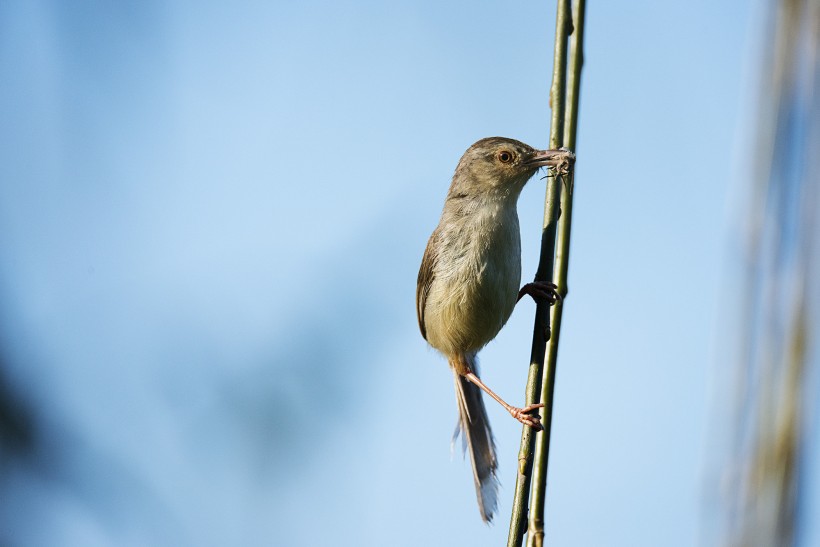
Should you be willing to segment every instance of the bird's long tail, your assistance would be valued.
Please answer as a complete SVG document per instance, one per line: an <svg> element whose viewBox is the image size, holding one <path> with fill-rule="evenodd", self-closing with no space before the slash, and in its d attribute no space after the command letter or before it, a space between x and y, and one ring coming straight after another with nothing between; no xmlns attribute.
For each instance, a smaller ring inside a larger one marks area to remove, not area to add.
<svg viewBox="0 0 820 547"><path fill-rule="evenodd" d="M490 522L497 507L498 483L496 476L497 463L495 445L486 410L483 402L481 390L458 373L454 371L457 402L459 413L459 421L453 439L454 443L459 433L463 433L463 445L465 450L469 450L472 465L479 508L482 517L485 522ZM471 367L474 373L479 374L474 361Z"/></svg>

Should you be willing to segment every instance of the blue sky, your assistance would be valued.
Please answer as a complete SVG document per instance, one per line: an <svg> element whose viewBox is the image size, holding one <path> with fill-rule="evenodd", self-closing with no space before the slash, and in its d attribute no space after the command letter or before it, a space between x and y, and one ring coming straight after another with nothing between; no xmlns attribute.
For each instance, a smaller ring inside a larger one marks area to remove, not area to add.
<svg viewBox="0 0 820 547"><path fill-rule="evenodd" d="M418 334L414 308L415 274L458 158L473 141L490 135L510 136L541 148L547 144L554 16L553 2L242 3L148 2L126 4L5 1L0 8L0 331L4 373L38 424L35 464L14 466L3 480L16 501L1 506L18 544L363 545L499 545L506 538L520 426L494 404L489 409L500 453L501 513L492 528L480 522L468 462L449 453L456 413L451 373ZM722 371L715 346L721 332L720 274L734 255L731 197L752 93L756 15L747 2L653 2L593 3L588 7L570 279L562 333L547 507L551 545L690 546L702 538L705 509L715 502L708 455ZM500 335L481 354L485 381L511 402L523 399L534 305L524 300ZM535 272L543 206L544 183L535 177L520 198L524 279Z"/></svg>

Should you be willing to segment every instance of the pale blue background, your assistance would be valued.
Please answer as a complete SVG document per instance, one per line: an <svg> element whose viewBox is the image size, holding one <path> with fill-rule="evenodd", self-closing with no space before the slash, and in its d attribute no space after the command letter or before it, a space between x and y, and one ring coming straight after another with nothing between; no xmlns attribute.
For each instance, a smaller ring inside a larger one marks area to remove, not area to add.
<svg viewBox="0 0 820 547"><path fill-rule="evenodd" d="M70 2L1 2L0 8L0 340L5 377L36 425L35 448L28 459L5 457L1 539L15 545L501 545L506 539L520 426L494 404L489 409L499 447L502 484L499 519L489 528L478 517L469 463L449 454L456 414L451 373L418 334L413 301L418 264L458 158L473 141L492 134L514 137L541 148L547 144L555 3L527 0L484 2ZM727 364L716 359L720 273L731 251L729 189L736 173L758 28L747 1L589 3L570 282L560 354L547 516L551 546L689 546L703 538L714 502L709 441L719 394L709 387ZM525 301L482 357L485 381L513 403L523 399L534 305ZM543 182L535 178L520 197L524 276L535 271L543 205Z"/></svg>

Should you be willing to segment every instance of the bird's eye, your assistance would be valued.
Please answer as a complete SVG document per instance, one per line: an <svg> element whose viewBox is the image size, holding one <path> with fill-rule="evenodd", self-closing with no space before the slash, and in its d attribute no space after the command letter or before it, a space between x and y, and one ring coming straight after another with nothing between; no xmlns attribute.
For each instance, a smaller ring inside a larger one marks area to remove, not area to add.
<svg viewBox="0 0 820 547"><path fill-rule="evenodd" d="M506 150L502 150L504 151L499 152L497 156L498 160L503 163L507 164L512 162L514 158L513 154Z"/></svg>

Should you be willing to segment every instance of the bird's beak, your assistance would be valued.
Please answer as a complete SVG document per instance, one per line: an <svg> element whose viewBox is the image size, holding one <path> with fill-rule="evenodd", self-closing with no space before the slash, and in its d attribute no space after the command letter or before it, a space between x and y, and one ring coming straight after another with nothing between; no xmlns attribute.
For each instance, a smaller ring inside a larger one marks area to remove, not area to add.
<svg viewBox="0 0 820 547"><path fill-rule="evenodd" d="M524 163L525 166L530 167L555 166L567 163L568 164L574 162L576 155L566 148L562 148L557 150L537 150Z"/></svg>

